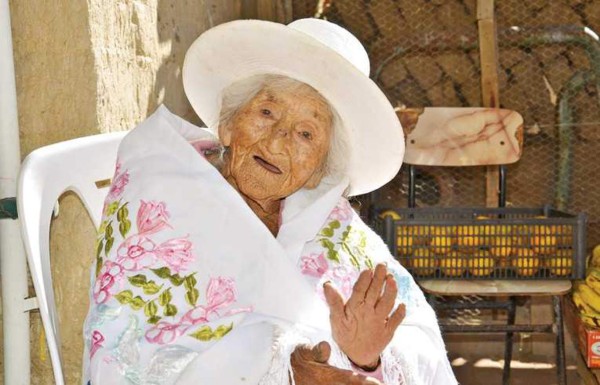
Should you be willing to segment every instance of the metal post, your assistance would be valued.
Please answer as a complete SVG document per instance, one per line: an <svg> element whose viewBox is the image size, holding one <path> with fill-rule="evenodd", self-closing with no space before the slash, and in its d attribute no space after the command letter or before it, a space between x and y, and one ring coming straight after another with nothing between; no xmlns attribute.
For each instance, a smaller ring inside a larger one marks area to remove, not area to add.
<svg viewBox="0 0 600 385"><path fill-rule="evenodd" d="M556 361L558 381L558 385L566 385L565 355L564 346L564 331L562 313L562 300L561 296L553 296L554 312L554 319L556 331Z"/></svg>
<svg viewBox="0 0 600 385"><path fill-rule="evenodd" d="M19 220L2 219L0 223L0 271L2 275L2 298L4 339L3 343L4 353L4 385L30 385L30 364L29 315L25 308L25 300L28 295L27 268L25 254L21 237ZM0 114L0 199L15 197L17 192L17 178L20 165L20 148L13 52L9 0L0 0Z"/></svg>
<svg viewBox="0 0 600 385"><path fill-rule="evenodd" d="M414 165L409 165L408 171L409 175L409 186L408 203L408 207L411 208L415 208L416 206L416 173Z"/></svg>
<svg viewBox="0 0 600 385"><path fill-rule="evenodd" d="M510 373L512 357L513 341L513 332L507 332L505 336L505 354L502 384L506 385L510 384ZM511 326L515 324L516 310L516 305L514 297L509 297L509 304L507 325Z"/></svg>
<svg viewBox="0 0 600 385"><path fill-rule="evenodd" d="M504 208L502 207L506 207L506 187L507 169L506 165L500 165L499 168L499 187L498 206Z"/></svg>

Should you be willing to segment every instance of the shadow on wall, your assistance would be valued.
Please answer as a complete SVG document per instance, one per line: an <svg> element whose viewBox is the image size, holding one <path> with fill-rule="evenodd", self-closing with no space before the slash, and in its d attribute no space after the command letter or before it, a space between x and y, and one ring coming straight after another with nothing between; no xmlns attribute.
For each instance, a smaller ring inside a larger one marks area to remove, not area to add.
<svg viewBox="0 0 600 385"><path fill-rule="evenodd" d="M157 8L158 15L157 20L157 29L159 44L171 44L170 55L165 59L157 71L154 92L150 95L148 103L148 114L152 113L161 101L174 113L195 124L202 124L190 105L184 92L181 77L181 71L185 54L188 48L201 33L213 26L232 20L240 18L241 8L241 0L159 0Z"/></svg>

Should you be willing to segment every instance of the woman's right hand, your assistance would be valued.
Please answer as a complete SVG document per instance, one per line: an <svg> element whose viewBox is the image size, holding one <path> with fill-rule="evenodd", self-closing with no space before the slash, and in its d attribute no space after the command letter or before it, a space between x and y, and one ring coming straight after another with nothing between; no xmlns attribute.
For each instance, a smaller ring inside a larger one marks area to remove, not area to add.
<svg viewBox="0 0 600 385"><path fill-rule="evenodd" d="M291 362L294 378L296 385L384 385L375 379L354 372L350 370L340 369L332 366L327 363L331 352L331 348L327 342L323 341L313 347L302 345L297 346L291 356Z"/></svg>

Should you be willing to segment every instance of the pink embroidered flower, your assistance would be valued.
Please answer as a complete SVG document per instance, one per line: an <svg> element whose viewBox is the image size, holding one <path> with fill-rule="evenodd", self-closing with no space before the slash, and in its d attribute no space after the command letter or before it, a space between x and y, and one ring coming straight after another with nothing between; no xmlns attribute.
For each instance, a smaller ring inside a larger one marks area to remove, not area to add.
<svg viewBox="0 0 600 385"><path fill-rule="evenodd" d="M104 336L99 332L100 331L94 330L92 334L92 338L90 352L90 357L91 359L99 348L103 347L102 343L106 340L105 339Z"/></svg>
<svg viewBox="0 0 600 385"><path fill-rule="evenodd" d="M350 204L346 199L342 199L338 205L334 207L329 216L330 220L337 220L341 222L347 221L352 218L353 210Z"/></svg>
<svg viewBox="0 0 600 385"><path fill-rule="evenodd" d="M301 270L303 274L309 275L314 277L319 278L326 272L328 268L328 264L324 255L324 252L320 254L309 254L311 255L301 257L300 264L301 262Z"/></svg>
<svg viewBox="0 0 600 385"><path fill-rule="evenodd" d="M112 289L115 284L123 275L123 267L116 263L107 260L102 267L95 282L93 290L93 298L97 304L102 304L109 300L112 296Z"/></svg>
<svg viewBox="0 0 600 385"><path fill-rule="evenodd" d="M181 319L181 324L195 325L201 323L205 323L209 322L208 316L208 312L205 306L201 305L188 311Z"/></svg>
<svg viewBox="0 0 600 385"><path fill-rule="evenodd" d="M145 337L150 343L164 344L168 344L174 342L177 338L185 333L190 326L178 323L171 323L164 321L160 321L153 327L146 332Z"/></svg>
<svg viewBox="0 0 600 385"><path fill-rule="evenodd" d="M153 201L146 202L142 200L138 212L136 221L139 234L149 235L160 231L164 228L169 226L168 220L170 216L166 209L164 201L157 203Z"/></svg>
<svg viewBox="0 0 600 385"><path fill-rule="evenodd" d="M339 290L345 300L349 298L352 293L354 283L355 283L358 278L359 272L352 267L342 266L336 266L336 267L326 272L323 276L321 280L322 283L329 281ZM317 291L320 297L325 301L322 285L317 285Z"/></svg>
<svg viewBox="0 0 600 385"><path fill-rule="evenodd" d="M119 247L117 251L117 258L116 262L122 265L123 269L130 271L137 271L150 266L155 262L157 253L156 252L156 244L151 240L143 236L134 235L134 236L127 238Z"/></svg>
<svg viewBox="0 0 600 385"><path fill-rule="evenodd" d="M117 161L115 173L112 183L107 196L107 201L113 201L119 198L122 194L126 185L129 183L129 174L127 169L125 172L121 173L121 163Z"/></svg>
<svg viewBox="0 0 600 385"><path fill-rule="evenodd" d="M193 261L194 257L191 252L192 244L191 242L184 238L179 238L175 239L172 239L162 243L157 247L156 252L157 256L165 262L171 270L177 273L183 270L187 269L189 263Z"/></svg>
<svg viewBox="0 0 600 385"><path fill-rule="evenodd" d="M207 296L207 308L209 313L230 305L236 301L236 297L235 284L233 278L221 277L211 278L207 287L206 298Z"/></svg>

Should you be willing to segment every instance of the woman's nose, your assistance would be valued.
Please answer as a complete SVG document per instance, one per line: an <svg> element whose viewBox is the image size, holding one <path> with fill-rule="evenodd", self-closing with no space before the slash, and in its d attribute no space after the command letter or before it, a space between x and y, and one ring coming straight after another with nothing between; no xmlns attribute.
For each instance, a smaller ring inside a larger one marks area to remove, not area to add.
<svg viewBox="0 0 600 385"><path fill-rule="evenodd" d="M272 130L270 134L269 143L268 147L271 152L276 153L281 152L284 148L286 140L290 134L290 127L285 124L279 123L274 125Z"/></svg>

